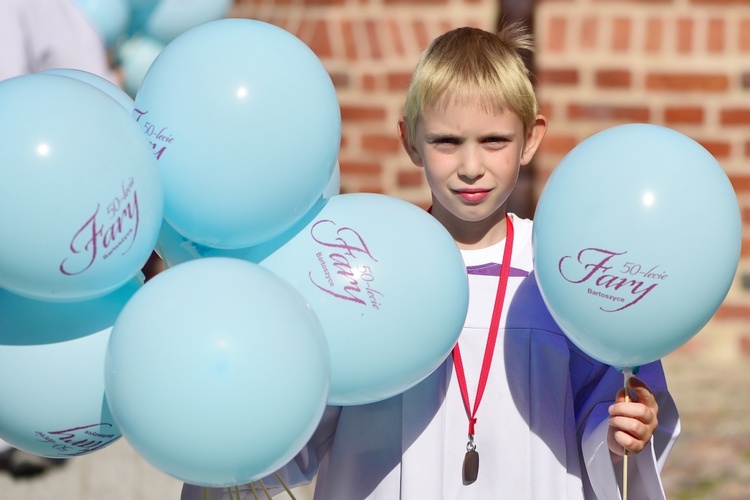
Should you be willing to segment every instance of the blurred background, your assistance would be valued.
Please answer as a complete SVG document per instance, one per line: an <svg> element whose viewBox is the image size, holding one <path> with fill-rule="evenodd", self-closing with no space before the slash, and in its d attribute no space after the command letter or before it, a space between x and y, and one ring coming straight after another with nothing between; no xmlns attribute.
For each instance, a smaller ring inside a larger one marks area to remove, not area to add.
<svg viewBox="0 0 750 500"><path fill-rule="evenodd" d="M270 22L296 35L318 55L334 81L341 106L343 131L339 156L342 191L384 193L427 207L430 193L421 173L402 151L395 132L410 74L422 50L437 34L467 24L491 30L503 22L522 21L534 32L538 47L528 60L550 128L535 162L524 170L510 210L532 218L536 200L553 168L578 142L601 130L622 123L640 122L668 126L698 141L716 157L731 179L744 217L747 222L750 187L750 0L215 0L193 3L209 10L192 11L188 0L59 1L0 0L0 78L57 67L75 67L103 75L134 96L146 69L170 39L209 16L240 17ZM750 499L750 370L746 365L750 351L750 275L745 247L730 294L711 322L687 344L664 359L668 379L682 416L683 433L665 469L664 478L668 499ZM140 500L178 498L179 483L150 467L122 440L94 454L68 460L37 475L22 478L0 473L0 500L51 499L74 500L105 499ZM35 36L45 36L44 41L23 41L23 55L13 54L12 36L31 19L39 22ZM168 14L162 24L144 25L160 5ZM711 238L711 228L696 228L696 238ZM133 29L132 12L142 15L140 30ZM710 211L712 200L694 200ZM73 19L66 27L55 31L63 19ZM34 60L18 60L31 54Z"/></svg>

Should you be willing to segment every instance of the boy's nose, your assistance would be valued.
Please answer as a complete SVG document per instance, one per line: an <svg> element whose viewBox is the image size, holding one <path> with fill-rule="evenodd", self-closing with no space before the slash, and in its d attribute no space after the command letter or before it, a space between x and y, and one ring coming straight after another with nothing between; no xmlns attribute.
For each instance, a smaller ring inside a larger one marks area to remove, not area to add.
<svg viewBox="0 0 750 500"><path fill-rule="evenodd" d="M459 176L471 179L475 179L483 175L484 169L481 156L471 149L467 149L462 156L458 171Z"/></svg>

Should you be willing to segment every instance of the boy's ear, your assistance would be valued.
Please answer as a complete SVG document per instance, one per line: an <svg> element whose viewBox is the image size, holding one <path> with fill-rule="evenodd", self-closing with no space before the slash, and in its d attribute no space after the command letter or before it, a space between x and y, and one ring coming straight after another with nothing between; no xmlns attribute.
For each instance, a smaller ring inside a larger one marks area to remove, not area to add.
<svg viewBox="0 0 750 500"><path fill-rule="evenodd" d="M542 115L537 115L534 124L528 132L526 138L523 151L522 150L520 165L526 165L531 161L539 146L547 130L547 119Z"/></svg>
<svg viewBox="0 0 750 500"><path fill-rule="evenodd" d="M398 132L401 143L404 149L409 156L413 163L417 166L422 167L423 164L421 156L418 152L409 141L408 134L408 130L406 122L403 118L398 121Z"/></svg>

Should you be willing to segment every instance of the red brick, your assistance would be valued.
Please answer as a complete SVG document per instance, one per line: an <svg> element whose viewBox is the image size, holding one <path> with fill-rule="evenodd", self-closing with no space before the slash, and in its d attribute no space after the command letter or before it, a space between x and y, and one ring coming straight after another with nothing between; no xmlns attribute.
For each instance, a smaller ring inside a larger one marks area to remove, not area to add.
<svg viewBox="0 0 750 500"><path fill-rule="evenodd" d="M708 21L706 48L709 53L722 53L725 49L725 34L726 28L724 19L718 18L713 18Z"/></svg>
<svg viewBox="0 0 750 500"><path fill-rule="evenodd" d="M648 107L642 106L622 106L600 105L592 105L570 104L567 109L568 117L572 119L584 119L607 120L638 122L646 122L650 121L650 111Z"/></svg>
<svg viewBox="0 0 750 500"><path fill-rule="evenodd" d="M345 174L352 175L378 175L382 173L382 167L379 163L363 162L341 160L339 163L342 176Z"/></svg>
<svg viewBox="0 0 750 500"><path fill-rule="evenodd" d="M673 91L677 92L684 91L719 92L728 90L729 86L729 79L727 75L723 74L683 73L651 73L646 76L646 88L650 90L659 91Z"/></svg>
<svg viewBox="0 0 750 500"><path fill-rule="evenodd" d="M328 24L323 20L303 20L300 27L300 33L306 35L302 39L319 58L327 58L333 56L328 30Z"/></svg>
<svg viewBox="0 0 750 500"><path fill-rule="evenodd" d="M537 77L540 84L545 85L577 85L580 81L578 69L574 68L562 68L558 69L542 69L537 71Z"/></svg>
<svg viewBox="0 0 750 500"><path fill-rule="evenodd" d="M649 18L646 23L646 31L644 43L644 48L646 52L653 54L661 52L663 41L664 23L662 18Z"/></svg>
<svg viewBox="0 0 750 500"><path fill-rule="evenodd" d="M350 84L350 77L348 73L338 72L331 72L329 74L334 85L338 89L347 88Z"/></svg>
<svg viewBox="0 0 750 500"><path fill-rule="evenodd" d="M664 121L668 124L701 124L704 120L704 111L702 107L684 106L677 106L673 107L666 107L664 114Z"/></svg>
<svg viewBox="0 0 750 500"><path fill-rule="evenodd" d="M411 73L388 73L386 76L386 86L389 91L406 91L411 80Z"/></svg>
<svg viewBox="0 0 750 500"><path fill-rule="evenodd" d="M430 35L429 35L424 21L418 20L412 21L412 33L415 37L420 51L426 49L430 42L432 41Z"/></svg>
<svg viewBox="0 0 750 500"><path fill-rule="evenodd" d="M733 5L750 5L750 0L690 0L691 5L706 5L710 6Z"/></svg>
<svg viewBox="0 0 750 500"><path fill-rule="evenodd" d="M632 76L630 70L600 70L595 72L595 78L596 86L602 88L629 88L631 85Z"/></svg>
<svg viewBox="0 0 750 500"><path fill-rule="evenodd" d="M731 126L738 125L745 126L750 124L750 108L733 108L729 109L724 109L720 110L720 122L722 125Z"/></svg>
<svg viewBox="0 0 750 500"><path fill-rule="evenodd" d="M574 148L579 141L575 136L547 134L540 145L540 153L564 155Z"/></svg>
<svg viewBox="0 0 750 500"><path fill-rule="evenodd" d="M395 125L394 126L394 131L392 135L378 134L365 134L362 138L362 148L366 151L390 153L398 152L401 147L400 139L396 136Z"/></svg>
<svg viewBox="0 0 750 500"><path fill-rule="evenodd" d="M389 19L387 22L388 34L389 32L391 46L392 46L396 55L401 56L405 54L405 50L403 40L399 26L399 24L393 19Z"/></svg>
<svg viewBox="0 0 750 500"><path fill-rule="evenodd" d="M382 51L380 38L378 33L377 24L373 20L369 19L365 21L365 29L367 36L370 48L370 55L372 59L379 60L383 58L383 53Z"/></svg>
<svg viewBox="0 0 750 500"><path fill-rule="evenodd" d="M750 141L746 141L748 142L745 142L744 153L746 157L750 157Z"/></svg>
<svg viewBox="0 0 750 500"><path fill-rule="evenodd" d="M379 121L385 119L386 115L386 110L381 107L373 107L354 105L343 105L342 103L341 108L342 121Z"/></svg>
<svg viewBox="0 0 750 500"><path fill-rule="evenodd" d="M738 305L723 304L719 308L714 316L714 319L719 320L750 320L750 307L746 306Z"/></svg>
<svg viewBox="0 0 750 500"><path fill-rule="evenodd" d="M676 25L677 33L677 52L683 54L690 53L693 48L693 43L694 21L689 18L679 18Z"/></svg>
<svg viewBox="0 0 750 500"><path fill-rule="evenodd" d="M379 90L378 80L377 76L369 73L365 73L367 74L362 75L361 81L362 89L368 92L374 92Z"/></svg>
<svg viewBox="0 0 750 500"><path fill-rule="evenodd" d="M548 43L545 49L551 52L562 52L565 48L565 40L567 28L567 18L558 16L550 18L547 30Z"/></svg>
<svg viewBox="0 0 750 500"><path fill-rule="evenodd" d="M730 174L729 179L733 187L734 191L738 194L746 194L750 193L750 175L744 175Z"/></svg>
<svg viewBox="0 0 750 500"><path fill-rule="evenodd" d="M424 182L424 176L422 171L415 168L408 171L399 171L397 175L397 183L399 187L408 188L412 188L421 187Z"/></svg>
<svg viewBox="0 0 750 500"><path fill-rule="evenodd" d="M713 141L699 140L698 142L710 153L717 159L722 158L726 158L730 156L731 152L731 146L728 142L720 141Z"/></svg>
<svg viewBox="0 0 750 500"><path fill-rule="evenodd" d="M741 52L750 52L750 19L742 19L739 23L738 48Z"/></svg>
<svg viewBox="0 0 750 500"><path fill-rule="evenodd" d="M580 46L584 49L595 49L598 36L598 29L599 25L598 18L592 16L588 16L583 18L581 26L580 39Z"/></svg>
<svg viewBox="0 0 750 500"><path fill-rule="evenodd" d="M630 47L630 43L632 23L632 19L624 17L618 17L613 20L612 30L611 47L614 52L622 52L627 51Z"/></svg>
<svg viewBox="0 0 750 500"><path fill-rule="evenodd" d="M447 4L448 0L384 0L384 5L404 5L427 6L435 6Z"/></svg>
<svg viewBox="0 0 750 500"><path fill-rule="evenodd" d="M343 20L341 23L341 33L343 39L345 56L347 60L357 60L357 55L356 40L354 34L354 29L351 21L347 20Z"/></svg>

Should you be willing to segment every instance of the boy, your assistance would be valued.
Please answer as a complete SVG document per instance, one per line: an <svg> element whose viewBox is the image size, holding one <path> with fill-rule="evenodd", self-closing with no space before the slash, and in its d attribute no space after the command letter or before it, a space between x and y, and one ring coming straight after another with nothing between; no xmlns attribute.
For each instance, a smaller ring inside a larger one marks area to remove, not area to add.
<svg viewBox="0 0 750 500"><path fill-rule="evenodd" d="M628 486L633 499L664 498L659 472L679 428L675 407L667 390L659 362L641 368L639 378L628 383L635 402L625 401L621 373L586 356L566 339L545 309L532 273L531 222L506 213L507 201L515 185L520 167L530 162L546 131L546 119L538 113L536 97L518 50L530 49L530 38L513 25L496 35L472 28L460 28L435 39L418 64L406 97L405 117L399 122L399 134L409 158L424 171L432 193L432 215L445 226L462 251L471 282L468 317L453 355L420 384L398 396L374 404L328 409L315 436L304 450L278 474L290 485L300 484L317 474L315 498L329 500L392 499L547 499L620 498L620 473L624 450L628 449L630 463ZM186 486L182 500L202 500L203 489ZM211 490L211 499L231 498L220 490ZM241 499L255 498L245 488ZM263 483L277 486L271 477Z"/></svg>

